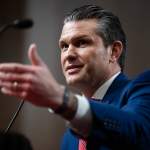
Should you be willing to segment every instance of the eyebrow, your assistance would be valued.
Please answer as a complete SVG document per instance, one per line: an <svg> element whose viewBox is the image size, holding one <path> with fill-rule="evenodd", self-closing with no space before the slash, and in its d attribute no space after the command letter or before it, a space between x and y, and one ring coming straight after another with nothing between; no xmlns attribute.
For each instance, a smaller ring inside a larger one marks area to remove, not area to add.
<svg viewBox="0 0 150 150"><path fill-rule="evenodd" d="M75 37L71 38L71 42L73 40L77 40L85 38L90 39L91 39L89 36L85 35L76 35L78 36L73 36ZM65 41L65 38L63 38L59 40L59 44L64 43L65 43L66 39Z"/></svg>

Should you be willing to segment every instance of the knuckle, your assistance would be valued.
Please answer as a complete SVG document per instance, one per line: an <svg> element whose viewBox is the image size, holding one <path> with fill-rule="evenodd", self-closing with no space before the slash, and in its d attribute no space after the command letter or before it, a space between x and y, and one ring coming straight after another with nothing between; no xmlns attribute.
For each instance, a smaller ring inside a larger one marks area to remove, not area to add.
<svg viewBox="0 0 150 150"><path fill-rule="evenodd" d="M11 76L11 74L10 73L6 73L5 76L6 78L10 78Z"/></svg>
<svg viewBox="0 0 150 150"><path fill-rule="evenodd" d="M32 83L33 81L33 76L31 74L27 74L29 75L26 75L26 79L25 79L28 83Z"/></svg>
<svg viewBox="0 0 150 150"><path fill-rule="evenodd" d="M19 67L15 64L14 63L13 70L13 71L18 72L19 71Z"/></svg>
<svg viewBox="0 0 150 150"><path fill-rule="evenodd" d="M25 87L25 91L28 92L30 91L32 87L30 83L26 83L24 89Z"/></svg>
<svg viewBox="0 0 150 150"><path fill-rule="evenodd" d="M11 79L12 80L16 79L17 76L14 74L10 73L6 73L5 78L7 79Z"/></svg>
<svg viewBox="0 0 150 150"><path fill-rule="evenodd" d="M21 97L24 99L26 99L28 95L29 94L25 91L24 90L21 94Z"/></svg>

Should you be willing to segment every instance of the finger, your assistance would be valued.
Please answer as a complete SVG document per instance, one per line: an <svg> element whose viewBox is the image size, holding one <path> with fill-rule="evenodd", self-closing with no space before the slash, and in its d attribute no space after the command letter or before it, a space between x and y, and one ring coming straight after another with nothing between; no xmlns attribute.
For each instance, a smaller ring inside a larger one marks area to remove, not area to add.
<svg viewBox="0 0 150 150"><path fill-rule="evenodd" d="M4 89L2 88L6 89L4 88L9 89L9 91L20 91L19 84L18 82L0 82L0 87L3 87L0 89Z"/></svg>
<svg viewBox="0 0 150 150"><path fill-rule="evenodd" d="M21 82L25 82L32 83L34 81L33 74L27 73L22 74L18 73L20 74L14 73L8 73L0 72L0 80L2 81L15 82L13 81Z"/></svg>
<svg viewBox="0 0 150 150"><path fill-rule="evenodd" d="M22 99L26 99L27 95L27 92L23 91L19 92L17 91L13 91L8 88L4 87L2 89L1 87L1 92L4 94L11 96L15 96L21 98Z"/></svg>
<svg viewBox="0 0 150 150"><path fill-rule="evenodd" d="M13 88L13 83L9 82L4 82L0 81L0 87L4 88L5 87L11 89L12 86Z"/></svg>
<svg viewBox="0 0 150 150"><path fill-rule="evenodd" d="M14 92L19 91L17 92L25 91L29 93L30 92L34 90L32 90L33 88L32 84L28 83L24 83L18 82L14 81L16 82L9 82L5 81L5 82L0 81L0 87L8 89L11 91L16 91Z"/></svg>
<svg viewBox="0 0 150 150"><path fill-rule="evenodd" d="M17 63L1 63L0 66L0 71L3 72L13 72L20 73L29 72L33 72L33 70L30 65L25 65Z"/></svg>
<svg viewBox="0 0 150 150"><path fill-rule="evenodd" d="M12 95L16 96L18 94L16 93L18 92L13 92L13 91L6 87L2 87L1 90L2 93L8 95L12 96L10 95L14 96ZM17 94L13 94L15 93Z"/></svg>
<svg viewBox="0 0 150 150"><path fill-rule="evenodd" d="M37 47L36 44L31 44L28 51L28 56L30 61L32 65L42 66L46 66L44 62L40 56L39 55L37 51Z"/></svg>

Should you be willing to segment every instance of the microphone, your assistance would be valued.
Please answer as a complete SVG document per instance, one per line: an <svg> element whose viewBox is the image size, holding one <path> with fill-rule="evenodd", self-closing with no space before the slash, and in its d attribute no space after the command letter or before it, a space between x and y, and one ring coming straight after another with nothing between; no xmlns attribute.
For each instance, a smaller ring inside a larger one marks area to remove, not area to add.
<svg viewBox="0 0 150 150"><path fill-rule="evenodd" d="M22 29L29 28L33 26L33 21L30 19L26 19L22 20L14 20L11 25L11 26L15 28Z"/></svg>
<svg viewBox="0 0 150 150"><path fill-rule="evenodd" d="M2 33L8 29L10 28L23 29L29 28L33 26L33 21L30 19L25 19L21 20L17 19L18 20L15 20L9 23L4 25L1 27L0 28L0 33Z"/></svg>

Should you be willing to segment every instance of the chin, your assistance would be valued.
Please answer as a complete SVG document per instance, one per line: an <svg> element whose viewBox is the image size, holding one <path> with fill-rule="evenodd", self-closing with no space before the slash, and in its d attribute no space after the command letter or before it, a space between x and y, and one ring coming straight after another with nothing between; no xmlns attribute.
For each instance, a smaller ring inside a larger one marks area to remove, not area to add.
<svg viewBox="0 0 150 150"><path fill-rule="evenodd" d="M66 78L66 81L69 86L77 88L75 87L79 87L82 82L81 82L83 79L75 77L70 77Z"/></svg>

